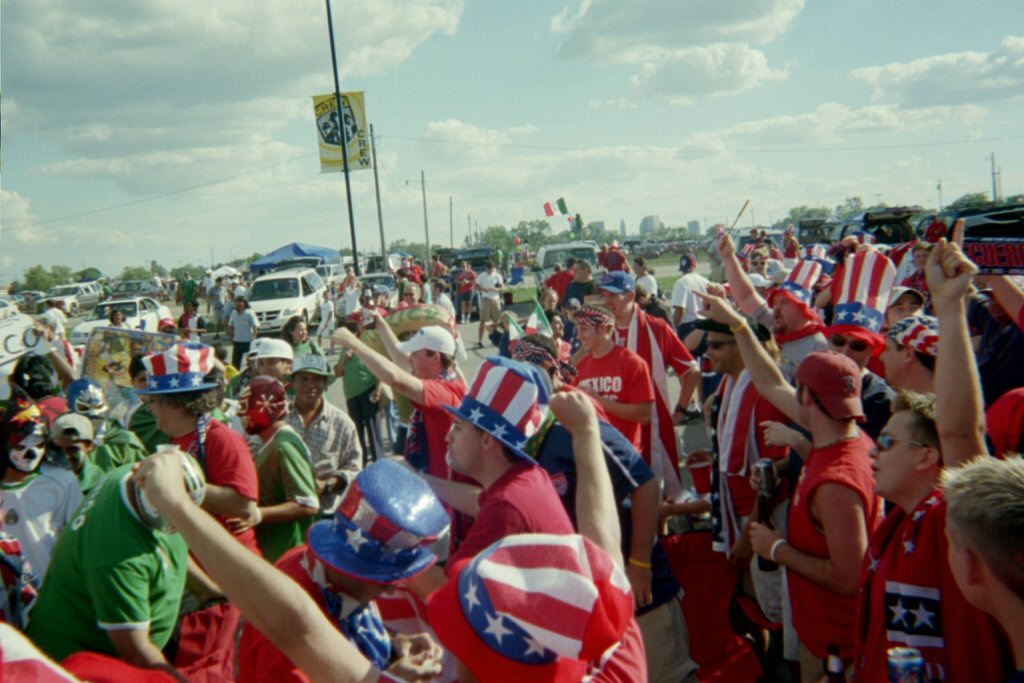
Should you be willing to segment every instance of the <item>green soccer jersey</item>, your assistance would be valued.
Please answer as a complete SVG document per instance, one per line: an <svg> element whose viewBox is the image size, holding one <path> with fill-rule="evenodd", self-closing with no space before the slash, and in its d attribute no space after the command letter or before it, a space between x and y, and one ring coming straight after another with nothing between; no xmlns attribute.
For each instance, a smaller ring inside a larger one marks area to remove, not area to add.
<svg viewBox="0 0 1024 683"><path fill-rule="evenodd" d="M291 501L315 510L319 510L319 498L313 475L308 449L300 436L290 427L284 426L277 431L269 442L264 445L256 455L256 465L259 481L259 503L262 508ZM306 531L314 520L314 516L299 520L273 523L264 523L256 527L258 544L268 562L273 563L288 550L304 543Z"/></svg>
<svg viewBox="0 0 1024 683"><path fill-rule="evenodd" d="M87 497L59 538L36 604L32 611L27 634L39 648L54 660L59 661L76 652L86 650L118 655L107 631L121 629L148 629L150 642L162 649L169 639L177 618L185 581L188 549L179 534L167 534L153 530L139 519L129 503L127 481L132 467L128 465L113 470Z"/></svg>
<svg viewBox="0 0 1024 683"><path fill-rule="evenodd" d="M114 422L109 421L101 443L96 448L90 456L101 472L105 473L123 465L139 462L150 453L137 435Z"/></svg>

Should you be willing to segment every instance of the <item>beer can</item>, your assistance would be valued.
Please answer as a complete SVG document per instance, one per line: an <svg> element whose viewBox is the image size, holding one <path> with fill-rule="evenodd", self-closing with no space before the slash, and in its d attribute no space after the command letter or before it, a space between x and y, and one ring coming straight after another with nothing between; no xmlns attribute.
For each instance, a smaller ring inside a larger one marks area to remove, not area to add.
<svg viewBox="0 0 1024 683"><path fill-rule="evenodd" d="M888 649L888 667L890 683L926 683L924 658L918 649L910 647L894 647Z"/></svg>

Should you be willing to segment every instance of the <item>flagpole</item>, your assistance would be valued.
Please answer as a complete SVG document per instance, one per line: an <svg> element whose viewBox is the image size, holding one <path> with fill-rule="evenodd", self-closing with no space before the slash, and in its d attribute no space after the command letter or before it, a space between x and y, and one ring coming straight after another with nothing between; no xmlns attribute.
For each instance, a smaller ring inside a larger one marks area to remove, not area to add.
<svg viewBox="0 0 1024 683"><path fill-rule="evenodd" d="M371 151L373 155L374 164L373 168L379 230L380 235L381 253L383 263L387 265L387 252L383 224L381 198L379 186L377 158L375 143L374 126L370 124Z"/></svg>
<svg viewBox="0 0 1024 683"><path fill-rule="evenodd" d="M325 0L325 5L327 16L335 90L334 93L339 126L341 134L341 144L348 219L353 255L354 270L357 277L361 275L359 262L349 175L349 163L347 149L348 143L341 96L330 0Z"/></svg>

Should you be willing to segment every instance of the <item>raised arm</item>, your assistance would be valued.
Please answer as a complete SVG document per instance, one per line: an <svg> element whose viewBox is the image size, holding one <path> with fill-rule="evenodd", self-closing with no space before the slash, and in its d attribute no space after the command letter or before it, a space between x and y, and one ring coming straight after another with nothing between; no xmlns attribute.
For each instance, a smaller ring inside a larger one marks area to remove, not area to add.
<svg viewBox="0 0 1024 683"><path fill-rule="evenodd" d="M697 293L706 302L705 316L720 323L727 324L732 331L747 370L758 392L794 422L801 422L801 413L795 389L787 382L779 367L760 343L744 317L725 299L717 296Z"/></svg>
<svg viewBox="0 0 1024 683"><path fill-rule="evenodd" d="M552 396L550 406L555 416L571 434L577 471L576 514L580 533L602 548L618 565L623 567L620 532L611 481L604 460L597 417L591 400L580 392L561 392Z"/></svg>
<svg viewBox="0 0 1024 683"><path fill-rule="evenodd" d="M240 544L214 519L195 505L184 490L180 454L173 451L163 451L148 458L140 464L135 476L151 503L161 511L186 540L190 549L253 626L261 631L314 681L349 683L377 681L378 674L352 643L347 640L326 617L306 591L286 576Z"/></svg>
<svg viewBox="0 0 1024 683"><path fill-rule="evenodd" d="M375 323L375 329L389 356L399 367L408 367L410 362L409 355L399 348L399 340L384 317L380 315L379 311L374 311L373 315Z"/></svg>
<svg viewBox="0 0 1024 683"><path fill-rule="evenodd" d="M943 239L931 250L926 268L926 275L934 309L939 322L940 338L935 370L936 422L945 466L957 466L980 454L987 453L985 418L980 380L967 325L966 308L971 282L978 268L965 257L955 243L948 243Z"/></svg>
<svg viewBox="0 0 1024 683"><path fill-rule="evenodd" d="M748 315L754 315L759 308L767 302L759 295L744 271L735 253L735 246L730 235L724 233L718 242L718 248L722 257L723 265L732 296L742 311Z"/></svg>
<svg viewBox="0 0 1024 683"><path fill-rule="evenodd" d="M344 327L335 331L332 335L332 341L336 344L351 350L377 379L387 384L397 391L405 395L415 402L422 402L424 393L423 382L409 372L383 356L368 346L349 330Z"/></svg>

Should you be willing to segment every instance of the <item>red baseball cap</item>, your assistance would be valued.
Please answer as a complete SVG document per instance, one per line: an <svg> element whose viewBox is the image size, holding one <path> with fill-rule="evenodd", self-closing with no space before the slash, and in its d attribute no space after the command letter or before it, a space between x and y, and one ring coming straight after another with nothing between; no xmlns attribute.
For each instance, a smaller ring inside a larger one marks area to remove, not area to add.
<svg viewBox="0 0 1024 683"><path fill-rule="evenodd" d="M799 384L807 388L819 401L830 418L837 420L856 419L863 422L865 418L860 395L862 376L860 369L854 361L845 355L830 351L819 351L807 355L797 369L796 379Z"/></svg>

